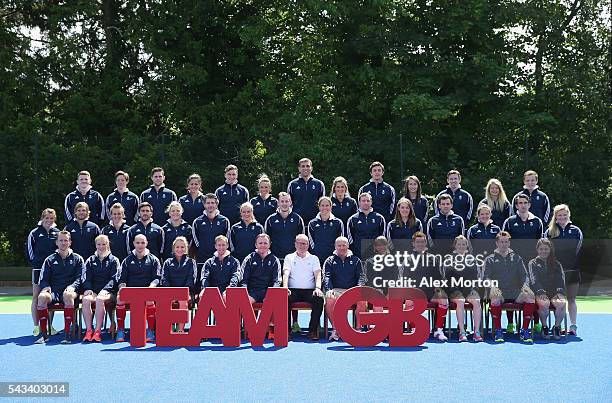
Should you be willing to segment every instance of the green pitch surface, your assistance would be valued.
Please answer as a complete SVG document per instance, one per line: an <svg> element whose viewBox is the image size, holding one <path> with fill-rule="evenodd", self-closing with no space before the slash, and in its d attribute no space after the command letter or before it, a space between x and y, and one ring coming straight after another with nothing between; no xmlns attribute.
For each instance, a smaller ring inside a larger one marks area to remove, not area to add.
<svg viewBox="0 0 612 403"><path fill-rule="evenodd" d="M612 297L578 297L578 309L579 313L612 313ZM0 314L22 314L29 313L30 311L31 298L26 296L16 296L12 297L0 297Z"/></svg>

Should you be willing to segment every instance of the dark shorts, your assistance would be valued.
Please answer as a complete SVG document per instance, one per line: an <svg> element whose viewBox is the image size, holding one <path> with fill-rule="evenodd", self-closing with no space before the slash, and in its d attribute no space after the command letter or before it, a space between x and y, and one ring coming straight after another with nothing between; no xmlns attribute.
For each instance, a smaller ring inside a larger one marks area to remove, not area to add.
<svg viewBox="0 0 612 403"><path fill-rule="evenodd" d="M580 271L576 270L570 270L568 271L564 271L565 278L566 284L578 284L581 282L581 278Z"/></svg>
<svg viewBox="0 0 612 403"><path fill-rule="evenodd" d="M39 268L33 268L32 271L31 280L32 278L32 284L34 285L38 285L40 277L41 271L41 269Z"/></svg>
<svg viewBox="0 0 612 403"><path fill-rule="evenodd" d="M51 296L52 298L50 304L51 305L56 304L63 303L63 292L55 291L52 290L51 292Z"/></svg>
<svg viewBox="0 0 612 403"><path fill-rule="evenodd" d="M249 296L253 298L257 303L262 303L264 299L267 292L267 289L261 290L256 290L250 289L252 290L248 290L248 292Z"/></svg>

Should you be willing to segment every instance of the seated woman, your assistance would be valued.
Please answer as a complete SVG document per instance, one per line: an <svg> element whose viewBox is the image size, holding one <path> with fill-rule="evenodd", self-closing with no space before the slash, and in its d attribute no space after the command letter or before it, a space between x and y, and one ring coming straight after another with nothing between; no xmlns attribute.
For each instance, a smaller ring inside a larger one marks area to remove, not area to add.
<svg viewBox="0 0 612 403"><path fill-rule="evenodd" d="M178 236L174 240L172 244L173 257L166 259L163 264L162 268L160 285L163 287L188 287L192 298L195 292L195 283L197 275L197 265L195 260L187 256L188 248L188 242L186 238L182 236ZM179 309L188 309L188 301L178 301L178 305ZM178 333L184 333L184 323L178 323Z"/></svg>
<svg viewBox="0 0 612 403"><path fill-rule="evenodd" d="M444 265L444 274L449 286L447 290L451 300L456 306L456 314L459 330L459 341L463 342L468 340L464 325L465 321L465 303L466 301L472 305L473 313L473 326L474 330L473 341L478 342L483 341L480 331L480 326L482 310L480 301L481 301L482 290L476 287L452 285L454 280L457 284L472 282L480 277L475 257L469 253L468 246L468 240L462 235L455 237L453 245L454 249L453 254L453 263Z"/></svg>
<svg viewBox="0 0 612 403"><path fill-rule="evenodd" d="M536 247L538 256L530 261L528 265L528 269L531 286L535 293L538 312L542 325L542 337L547 340L550 339L549 330L546 326L548 322L550 305L554 306L555 314L555 324L552 329L552 335L555 340L560 340L560 325L565 316L566 304L566 290L564 273L561 265L556 258L554 248L552 243L549 239L543 238L538 241Z"/></svg>
<svg viewBox="0 0 612 403"><path fill-rule="evenodd" d="M118 272L121 263L118 258L111 253L109 237L105 235L98 235L95 240L96 251L93 255L89 257L85 263L85 279L82 287L84 290L82 301L82 307L84 319L86 327L86 333L83 341L88 342L94 341L101 342L101 329L106 311L107 304L114 302L117 288ZM92 328L93 316L93 312L92 308L95 303L96 323L95 332ZM110 329L111 335L114 331L114 320Z"/></svg>

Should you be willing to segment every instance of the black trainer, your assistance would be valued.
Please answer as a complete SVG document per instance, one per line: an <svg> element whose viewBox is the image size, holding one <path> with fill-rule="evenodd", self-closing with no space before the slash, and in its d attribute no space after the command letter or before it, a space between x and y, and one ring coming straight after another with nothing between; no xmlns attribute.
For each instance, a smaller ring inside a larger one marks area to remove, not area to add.
<svg viewBox="0 0 612 403"><path fill-rule="evenodd" d="M543 339L548 340L550 340L549 329L549 328L545 326L543 327L542 328L541 335Z"/></svg>
<svg viewBox="0 0 612 403"><path fill-rule="evenodd" d="M42 332L41 330L40 337L35 342L35 344L45 344L49 339L49 332Z"/></svg>
<svg viewBox="0 0 612 403"><path fill-rule="evenodd" d="M70 332L66 332L64 338L61 342L61 344L71 344L72 342L72 338Z"/></svg>
<svg viewBox="0 0 612 403"><path fill-rule="evenodd" d="M561 331L560 326L553 326L552 330L553 338L557 341L561 339L561 334L560 336Z"/></svg>

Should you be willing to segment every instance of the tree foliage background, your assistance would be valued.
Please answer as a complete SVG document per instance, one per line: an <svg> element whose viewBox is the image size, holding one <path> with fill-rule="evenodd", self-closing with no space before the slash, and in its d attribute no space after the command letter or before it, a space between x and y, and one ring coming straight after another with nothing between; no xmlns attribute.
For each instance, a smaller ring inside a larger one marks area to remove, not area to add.
<svg viewBox="0 0 612 403"><path fill-rule="evenodd" d="M297 173L296 161L305 155L313 159L315 174L329 186L334 175L346 176L353 190L369 179L367 164L376 159L386 164L386 178L399 190L406 174L418 174L428 195L445 187L445 172L453 167L462 170L464 187L479 201L488 178L500 178L511 196L522 187L522 172L527 168L539 171L541 185L555 203L566 202L572 209L572 218L591 239L612 236L610 103L610 2L595 0L186 0L0 1L0 206L0 264L24 264L23 243L44 206L62 211L64 195L73 190L76 173L83 168L92 172L95 187L105 195L113 191L113 172L120 168L132 174L130 188L138 192L147 186L150 167L160 165L166 169L167 185L182 194L187 176L196 171L204 177L204 189L211 191L223 182L223 167L230 162L240 166L240 181L255 192L255 180L262 171L271 176L277 192Z"/></svg>

